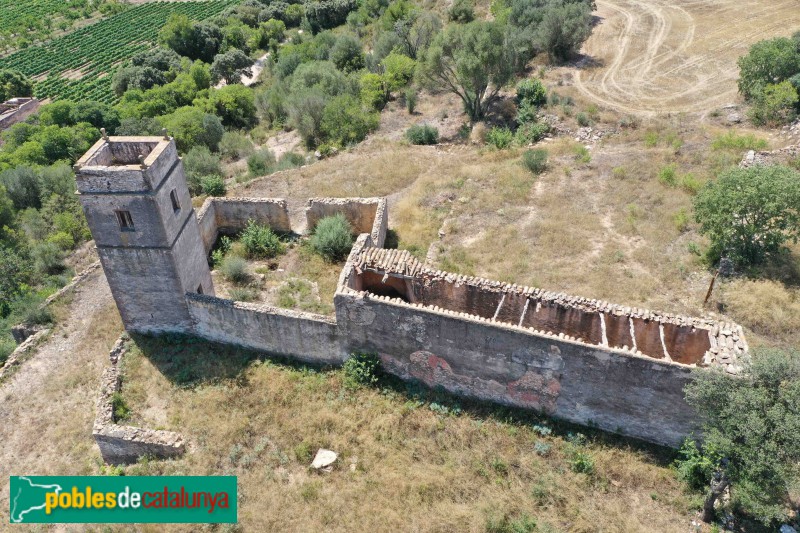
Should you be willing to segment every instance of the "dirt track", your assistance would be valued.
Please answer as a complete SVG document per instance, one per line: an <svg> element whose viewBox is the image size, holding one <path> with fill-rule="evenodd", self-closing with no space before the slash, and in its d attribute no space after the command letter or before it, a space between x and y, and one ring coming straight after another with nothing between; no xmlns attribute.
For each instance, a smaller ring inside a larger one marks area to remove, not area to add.
<svg viewBox="0 0 800 533"><path fill-rule="evenodd" d="M580 91L601 105L636 115L651 115L665 113L698 112L703 113L736 100L738 71L736 59L747 52L750 45L762 39L778 36L789 36L800 28L800 4L795 0L597 0L599 22L582 50L587 57L584 68L575 75L575 84Z"/></svg>

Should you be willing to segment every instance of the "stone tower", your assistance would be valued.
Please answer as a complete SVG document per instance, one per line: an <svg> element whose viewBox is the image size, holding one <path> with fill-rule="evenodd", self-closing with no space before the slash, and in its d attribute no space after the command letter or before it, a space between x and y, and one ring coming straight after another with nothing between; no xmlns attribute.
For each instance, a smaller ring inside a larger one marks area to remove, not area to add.
<svg viewBox="0 0 800 533"><path fill-rule="evenodd" d="M184 295L188 292L213 294L213 284L181 161L178 156L174 140L167 137L103 137L75 165L78 193L106 276L126 330L149 333L191 331L191 320Z"/></svg>

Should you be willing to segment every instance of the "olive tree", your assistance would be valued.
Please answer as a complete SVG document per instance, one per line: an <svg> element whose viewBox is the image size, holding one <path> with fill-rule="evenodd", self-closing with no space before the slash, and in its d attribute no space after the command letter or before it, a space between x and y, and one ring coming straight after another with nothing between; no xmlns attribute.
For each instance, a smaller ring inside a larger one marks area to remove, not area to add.
<svg viewBox="0 0 800 533"><path fill-rule="evenodd" d="M503 28L495 22L476 21L466 24L451 24L435 38L419 65L421 76L431 88L453 92L461 98L466 112L472 121L481 119L502 88L510 81L513 75L513 62L509 61L509 49L506 43Z"/></svg>

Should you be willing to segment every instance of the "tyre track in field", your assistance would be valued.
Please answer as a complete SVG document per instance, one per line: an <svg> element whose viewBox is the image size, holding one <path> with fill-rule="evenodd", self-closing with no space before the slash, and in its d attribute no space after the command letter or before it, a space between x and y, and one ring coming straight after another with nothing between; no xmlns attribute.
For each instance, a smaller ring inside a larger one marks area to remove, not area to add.
<svg viewBox="0 0 800 533"><path fill-rule="evenodd" d="M598 14L602 19L584 46L583 53L603 66L592 66L594 62L579 70L574 77L575 86L583 94L599 104L630 114L648 116L664 113L705 112L714 107L736 100L737 58L745 53L750 45L761 39L790 34L800 28L800 11L795 0L723 0L716 2L689 0L678 2L667 0L598 0Z"/></svg>

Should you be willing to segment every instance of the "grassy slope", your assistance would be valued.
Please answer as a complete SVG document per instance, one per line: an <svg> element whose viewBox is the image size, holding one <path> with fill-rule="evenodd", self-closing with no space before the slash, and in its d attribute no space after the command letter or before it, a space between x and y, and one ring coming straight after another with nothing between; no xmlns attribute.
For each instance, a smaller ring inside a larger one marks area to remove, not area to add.
<svg viewBox="0 0 800 533"><path fill-rule="evenodd" d="M230 474L239 476L241 503L239 519L243 531L484 531L490 524L533 517L542 531L686 531L691 501L666 465L672 457L660 450L584 431L590 437L587 445L570 445L567 436L577 428L556 426L552 435L542 436L537 430L535 415L460 401L450 397L424 396L395 382L384 383L382 389L345 389L340 371L312 369L266 361L244 350L205 343L138 338L125 364L128 385L125 395L135 414L132 422L182 431L192 436L192 453L177 461L143 463L125 468L127 474ZM307 469L313 455L320 446L340 453L336 470L322 476ZM594 474L576 473L572 468L574 451L590 454L596 464ZM545 455L535 452L536 442L550 449ZM178 525L173 530L192 530Z"/></svg>

